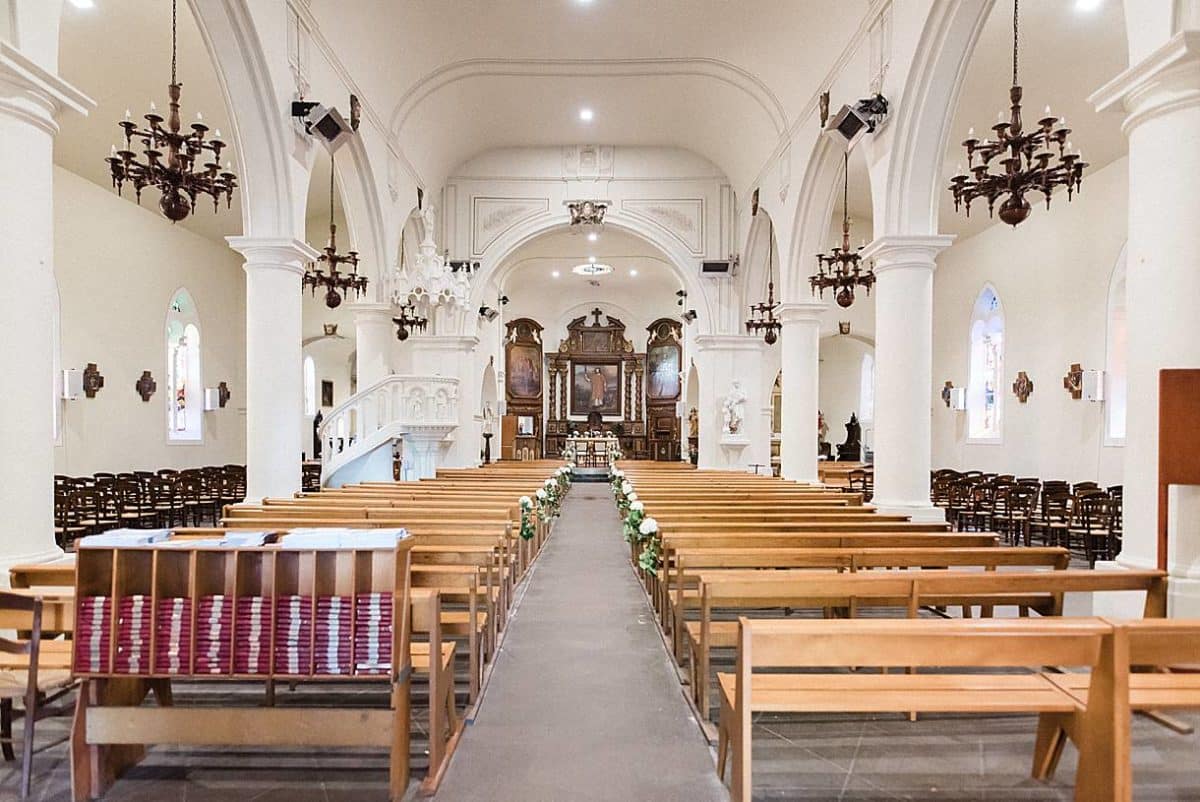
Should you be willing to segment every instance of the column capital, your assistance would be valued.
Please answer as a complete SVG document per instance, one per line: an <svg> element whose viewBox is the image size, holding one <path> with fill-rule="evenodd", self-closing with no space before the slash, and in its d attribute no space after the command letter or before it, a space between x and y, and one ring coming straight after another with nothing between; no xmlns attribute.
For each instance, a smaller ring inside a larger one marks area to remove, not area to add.
<svg viewBox="0 0 1200 802"><path fill-rule="evenodd" d="M861 252L861 258L874 261L873 269L876 274L897 268L927 267L931 272L935 267L936 256L954 241L954 235L885 235L873 239Z"/></svg>
<svg viewBox="0 0 1200 802"><path fill-rule="evenodd" d="M776 311L776 316L785 326L791 323L808 322L820 322L820 318L831 306L826 302L813 300L809 301L781 303Z"/></svg>
<svg viewBox="0 0 1200 802"><path fill-rule="evenodd" d="M226 239L231 248L244 256L246 260L245 269L249 272L253 270L281 270L299 275L303 274L307 263L315 261L321 254L305 242L296 239L240 236L231 236Z"/></svg>
<svg viewBox="0 0 1200 802"><path fill-rule="evenodd" d="M85 116L96 107L95 101L57 75L46 70L10 44L0 40L0 113L6 113L37 126L53 135L59 130L54 118L63 111L71 111Z"/></svg>
<svg viewBox="0 0 1200 802"><path fill-rule="evenodd" d="M1142 123L1168 112L1200 103L1200 31L1186 30L1174 35L1156 50L1140 62L1130 67L1091 95L1087 100L1102 112L1120 106L1129 113L1121 127L1126 134Z"/></svg>
<svg viewBox="0 0 1200 802"><path fill-rule="evenodd" d="M388 303L364 302L355 302L349 306L353 313L355 324L384 322L390 324L393 313L392 305Z"/></svg>
<svg viewBox="0 0 1200 802"><path fill-rule="evenodd" d="M480 341L478 337L471 335L413 335L407 341L411 348L419 348L423 350L465 352L473 351L478 345Z"/></svg>

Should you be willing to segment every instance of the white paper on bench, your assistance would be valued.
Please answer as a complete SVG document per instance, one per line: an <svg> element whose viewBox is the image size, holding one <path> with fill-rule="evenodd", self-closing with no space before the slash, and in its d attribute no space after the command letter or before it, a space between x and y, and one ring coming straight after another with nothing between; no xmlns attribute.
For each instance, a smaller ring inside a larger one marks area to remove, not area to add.
<svg viewBox="0 0 1200 802"><path fill-rule="evenodd" d="M169 529L161 529L153 530L120 528L93 535L85 536L79 543L80 547L135 547L153 544L167 539L171 533Z"/></svg>

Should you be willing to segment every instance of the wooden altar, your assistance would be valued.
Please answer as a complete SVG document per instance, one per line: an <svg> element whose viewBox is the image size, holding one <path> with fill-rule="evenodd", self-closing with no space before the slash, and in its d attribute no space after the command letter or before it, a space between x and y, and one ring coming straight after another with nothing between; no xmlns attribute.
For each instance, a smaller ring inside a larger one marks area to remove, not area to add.
<svg viewBox="0 0 1200 802"><path fill-rule="evenodd" d="M549 401L546 426L545 451L549 454L560 453L569 434L592 430L608 432L617 437L624 455L631 459L648 458L647 424L644 413L646 354L635 352L633 343L625 337L625 323L596 307L590 314L574 319L567 326L568 336L561 342L557 352L546 355Z"/></svg>
<svg viewBox="0 0 1200 802"><path fill-rule="evenodd" d="M530 318L519 318L506 323L505 358L505 378L506 410L501 422L501 460L538 459L542 457L543 427L543 364L542 326Z"/></svg>

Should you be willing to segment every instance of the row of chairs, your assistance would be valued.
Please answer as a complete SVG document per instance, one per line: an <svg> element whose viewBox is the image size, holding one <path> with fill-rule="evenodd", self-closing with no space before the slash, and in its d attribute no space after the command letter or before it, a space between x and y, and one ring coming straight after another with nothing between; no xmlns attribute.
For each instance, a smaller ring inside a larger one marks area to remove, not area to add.
<svg viewBox="0 0 1200 802"><path fill-rule="evenodd" d="M1121 552L1123 487L1119 484L1104 489L1094 482L1069 483L1065 481L970 471L943 470L932 472L931 497L935 505L945 509L947 519L958 531L997 531L1011 544L1062 546L1082 556L1091 567L1098 560L1112 560Z"/></svg>
<svg viewBox="0 0 1200 802"><path fill-rule="evenodd" d="M182 470L164 469L155 472L99 473L84 477L54 476L54 494L56 539L62 548L69 549L77 538L116 528L160 528L178 526L215 525L222 506L243 501L246 493L245 466L231 464Z"/></svg>

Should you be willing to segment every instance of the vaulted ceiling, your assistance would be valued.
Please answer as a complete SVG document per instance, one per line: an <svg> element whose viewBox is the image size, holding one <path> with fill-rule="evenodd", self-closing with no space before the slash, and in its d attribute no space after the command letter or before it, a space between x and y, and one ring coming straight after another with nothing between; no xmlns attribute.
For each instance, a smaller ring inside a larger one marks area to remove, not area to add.
<svg viewBox="0 0 1200 802"><path fill-rule="evenodd" d="M509 146L597 143L675 146L695 151L719 166L737 187L751 183L786 131L815 96L839 52L850 42L867 9L868 0L756 0L752 3L719 0L525 0L515 2L420 0L311 0L311 10L325 36L376 107L398 135L407 158L427 184L435 187L455 166L479 152ZM584 106L595 113L590 124L578 119Z"/></svg>

